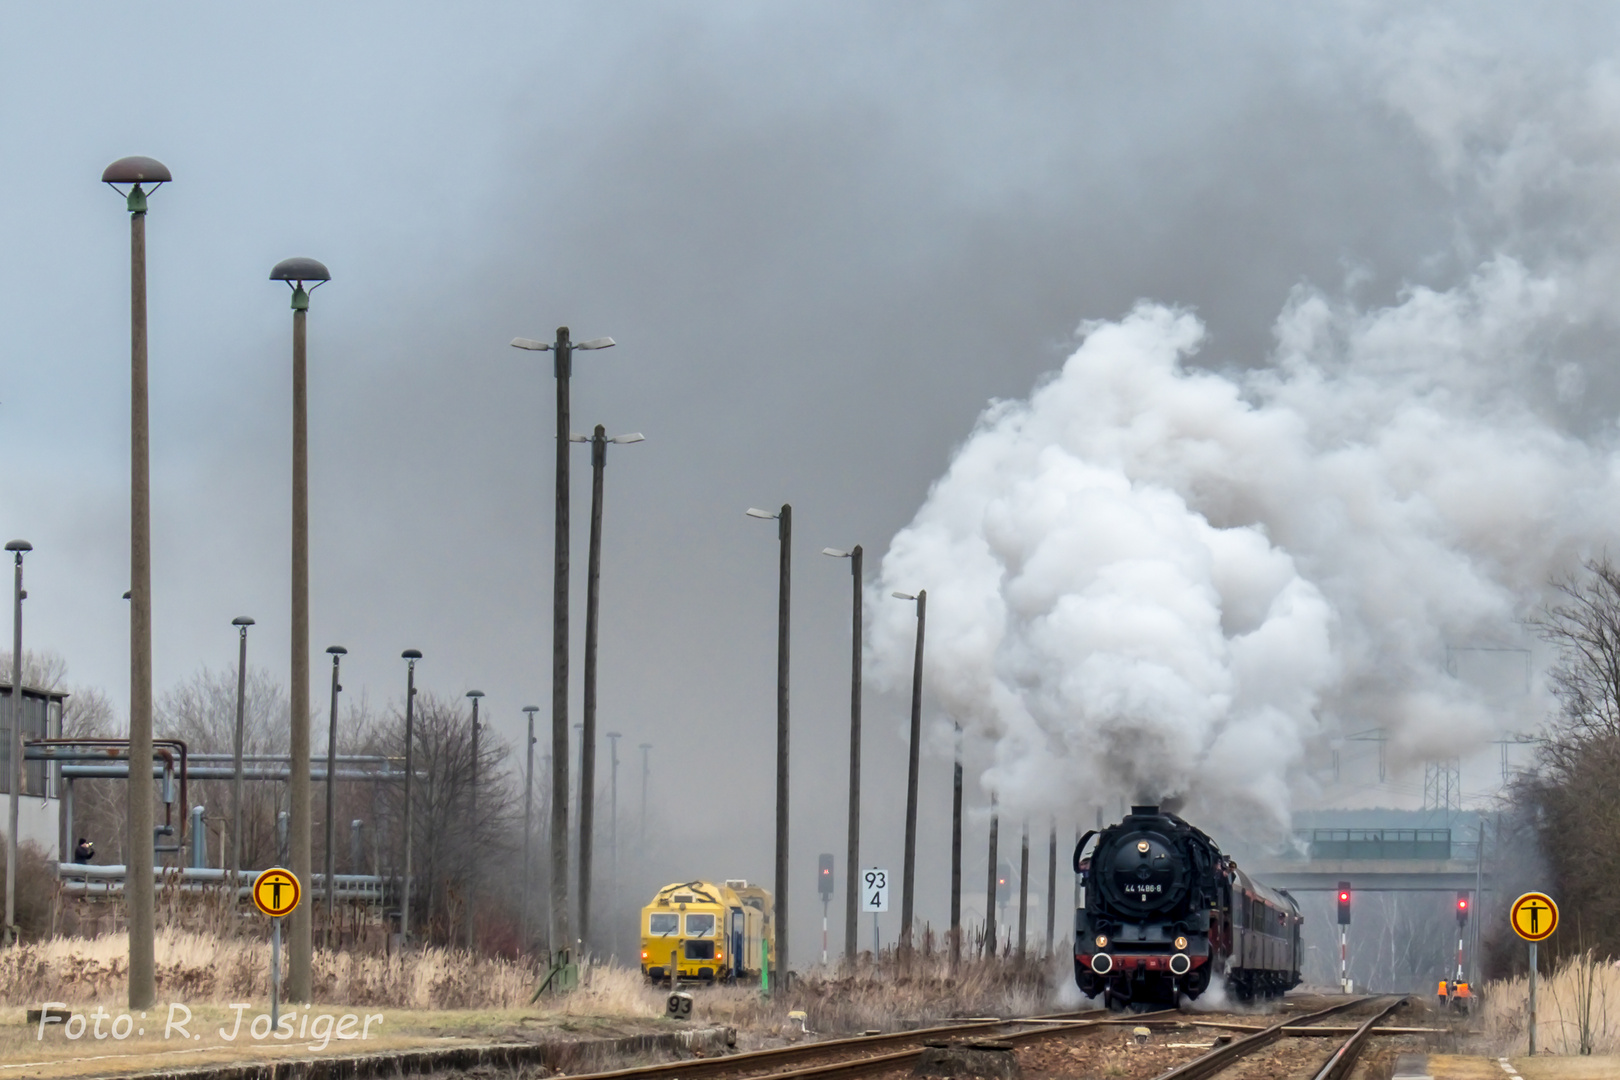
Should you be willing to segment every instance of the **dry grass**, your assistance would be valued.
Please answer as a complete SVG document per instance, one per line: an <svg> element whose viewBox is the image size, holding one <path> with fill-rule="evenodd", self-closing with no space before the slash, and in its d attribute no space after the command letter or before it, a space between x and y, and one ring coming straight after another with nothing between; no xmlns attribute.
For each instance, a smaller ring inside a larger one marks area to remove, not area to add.
<svg viewBox="0 0 1620 1080"><path fill-rule="evenodd" d="M717 987L697 991L693 1020L728 1024L763 1034L783 1031L789 1010L805 1010L811 1032L846 1033L876 1028L890 1030L964 1016L1029 1014L1053 1006L1060 981L1042 961L967 959L954 974L945 956L920 954L905 971L890 952L874 967L868 954L854 974L819 969L795 980L791 989L764 1000L755 986ZM667 990L647 983L639 970L609 963L591 966L574 993L543 997L531 1007L529 999L544 973L538 964L428 948L392 957L347 951L315 951L313 984L315 1005L495 1013L516 1010L542 1021L567 1024L570 1018L656 1019L664 1014ZM119 1007L127 996L127 936L120 933L91 938L57 937L0 953L0 1005L16 1007L57 1000L75 1007ZM158 999L202 1006L269 1000L268 943L259 938L160 929L156 939Z"/></svg>
<svg viewBox="0 0 1620 1080"><path fill-rule="evenodd" d="M1583 1047L1588 1054L1620 1054L1620 966L1588 953L1565 959L1553 973L1538 978L1536 1014L1539 1050L1565 1055L1581 1055ZM1528 979L1522 977L1490 983L1485 990L1481 1027L1500 1055L1515 1057L1528 1053Z"/></svg>
<svg viewBox="0 0 1620 1080"><path fill-rule="evenodd" d="M875 968L866 954L854 974L841 974L836 970L818 970L795 980L790 990L764 1001L755 989L722 988L706 992L695 1003L694 1016L755 1031L783 1030L788 1010L803 1010L811 1032L836 1035L928 1025L957 1017L1027 1015L1054 1007L1057 983L1044 961L1031 960L1021 964L1012 959L965 959L954 974L943 954L917 955L906 970L888 952Z"/></svg>
<svg viewBox="0 0 1620 1080"><path fill-rule="evenodd" d="M421 1009L517 1008L525 1005L540 976L536 966L431 948L404 956L391 957L316 950L314 961L314 995L317 1003ZM114 1004L127 998L127 935L111 934L94 938L57 937L0 953L0 1004L21 1005L50 1000L86 1005ZM165 930L155 937L158 1000L210 1003L269 999L269 947L264 940Z"/></svg>

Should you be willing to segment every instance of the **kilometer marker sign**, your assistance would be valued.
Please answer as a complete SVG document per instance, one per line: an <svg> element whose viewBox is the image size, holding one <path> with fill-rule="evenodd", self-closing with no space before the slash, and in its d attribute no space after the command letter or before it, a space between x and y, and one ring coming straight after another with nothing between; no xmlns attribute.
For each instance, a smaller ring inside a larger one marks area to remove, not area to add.
<svg viewBox="0 0 1620 1080"><path fill-rule="evenodd" d="M296 876L284 868L272 867L261 872L253 882L252 895L255 905L263 914L276 918L286 916L296 908L301 898L301 886Z"/></svg>

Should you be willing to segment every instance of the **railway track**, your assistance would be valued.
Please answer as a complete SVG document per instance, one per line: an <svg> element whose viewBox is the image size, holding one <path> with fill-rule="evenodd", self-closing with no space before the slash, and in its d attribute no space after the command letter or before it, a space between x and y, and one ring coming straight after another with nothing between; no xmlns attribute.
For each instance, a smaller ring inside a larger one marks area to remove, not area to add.
<svg viewBox="0 0 1620 1080"><path fill-rule="evenodd" d="M1314 1076L1314 1080L1341 1080L1348 1075L1376 1025L1406 1003L1406 997L1387 998L1362 997L1311 1013L1289 1018L1216 1048L1203 1055L1160 1074L1155 1080L1202 1080L1219 1075L1292 1032L1284 1029L1297 1029L1346 1011L1374 1003L1376 1007L1373 1014L1340 1043L1323 1066Z"/></svg>
<svg viewBox="0 0 1620 1080"><path fill-rule="evenodd" d="M730 1055L576 1075L570 1080L644 1080L763 1077L773 1080L831 1080L913 1066L930 1043L963 1038L1018 1044L1096 1027L1139 1024L1145 1020L1179 1015L1176 1009L1121 1016L1099 1009L1022 1018L976 1020L908 1031L844 1038Z"/></svg>

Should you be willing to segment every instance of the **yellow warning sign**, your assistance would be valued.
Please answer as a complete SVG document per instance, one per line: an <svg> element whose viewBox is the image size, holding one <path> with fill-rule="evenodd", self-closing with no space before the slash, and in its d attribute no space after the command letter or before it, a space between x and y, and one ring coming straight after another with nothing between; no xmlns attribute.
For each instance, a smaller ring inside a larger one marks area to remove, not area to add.
<svg viewBox="0 0 1620 1080"><path fill-rule="evenodd" d="M1538 942L1552 935L1559 922L1558 908L1552 899L1544 893L1530 892L1519 897L1511 907L1510 918L1514 930L1522 938L1531 942Z"/></svg>
<svg viewBox="0 0 1620 1080"><path fill-rule="evenodd" d="M261 872L254 881L252 889L253 901L260 911L269 916L278 917L287 915L297 907L301 897L301 887L297 878L288 870L277 866Z"/></svg>

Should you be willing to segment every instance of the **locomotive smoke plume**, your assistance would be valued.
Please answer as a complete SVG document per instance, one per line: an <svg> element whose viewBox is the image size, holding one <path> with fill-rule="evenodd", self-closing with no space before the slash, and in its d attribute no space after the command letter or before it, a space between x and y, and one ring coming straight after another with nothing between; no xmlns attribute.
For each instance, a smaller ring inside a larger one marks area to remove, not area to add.
<svg viewBox="0 0 1620 1080"><path fill-rule="evenodd" d="M1196 820L1251 834L1285 829L1291 808L1314 791L1307 755L1335 736L1383 726L1396 774L1482 747L1502 731L1532 729L1548 707L1537 676L1528 695L1497 701L1447 671L1447 647L1534 646L1522 623L1544 601L1549 580L1601 551L1618 524L1613 421L1584 392L1597 338L1614 332L1602 310L1615 288L1613 190L1620 190L1619 80L1603 65L1558 86L1509 76L1451 31L1383 41L1387 100L1433 148L1435 165L1455 184L1466 237L1448 257L1466 267L1448 286L1409 286L1394 303L1371 307L1303 285L1287 298L1274 326L1275 350L1263 365L1225 374L1198 367L1207 331L1193 312L1146 300L1119 319L1083 324L1079 348L1025 400L993 402L882 562L881 591L929 589L927 688L938 711L993 744L993 762L981 777L1010 813L1090 821L1090 806L1180 796ZM872 652L881 679L906 686L914 630L907 606L875 603Z"/></svg>

